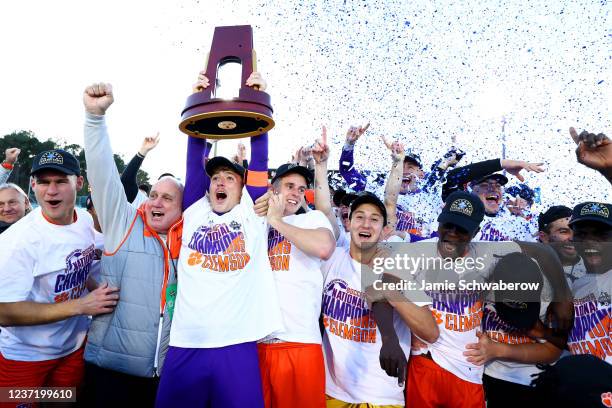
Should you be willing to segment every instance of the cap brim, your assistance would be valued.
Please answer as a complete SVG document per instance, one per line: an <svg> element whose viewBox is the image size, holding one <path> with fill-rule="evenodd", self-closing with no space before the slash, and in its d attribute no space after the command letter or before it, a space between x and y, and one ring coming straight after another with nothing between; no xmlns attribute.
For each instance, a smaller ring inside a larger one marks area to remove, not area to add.
<svg viewBox="0 0 612 408"><path fill-rule="evenodd" d="M579 218L572 220L567 224L570 225L570 226L583 221L592 221L597 222L608 225L608 226L612 226L612 220L607 220L601 217L591 216L584 216Z"/></svg>
<svg viewBox="0 0 612 408"><path fill-rule="evenodd" d="M295 166L280 174L277 172L271 181L273 183L278 179L290 174L299 174L305 178L307 184L312 184L313 180L313 176L311 172L305 167L301 166Z"/></svg>
<svg viewBox="0 0 612 408"><path fill-rule="evenodd" d="M226 158L221 156L218 156L208 160L205 167L206 172L210 178L214 174L215 170L220 167L226 167L232 170L238 174L243 178L245 171L243 167L233 162Z"/></svg>
<svg viewBox="0 0 612 408"><path fill-rule="evenodd" d="M480 178L471 182L473 184L478 184L486 180L490 179L494 179L499 182L499 184L503 186L507 184L509 180L507 177L502 174L496 173L495 173Z"/></svg>
<svg viewBox="0 0 612 408"><path fill-rule="evenodd" d="M473 220L465 216L454 214L447 212L442 212L438 217L437 221L440 223L450 223L458 226L464 229L471 235L480 227L480 223Z"/></svg>
<svg viewBox="0 0 612 408"><path fill-rule="evenodd" d="M67 169L64 167L54 164L44 164L46 165L39 166L36 170L32 170L29 175L33 175L43 170L55 170L68 175L80 175L80 172L77 173L77 172Z"/></svg>

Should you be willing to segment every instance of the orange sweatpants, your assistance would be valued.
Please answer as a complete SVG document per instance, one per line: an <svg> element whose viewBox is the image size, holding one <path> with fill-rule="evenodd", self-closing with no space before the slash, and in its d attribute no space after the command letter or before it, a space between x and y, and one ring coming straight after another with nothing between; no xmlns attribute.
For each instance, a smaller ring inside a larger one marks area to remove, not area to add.
<svg viewBox="0 0 612 408"><path fill-rule="evenodd" d="M450 372L441 367L432 360L423 356L411 356L409 363L408 379L406 388L407 398L407 407L414 408L485 408L484 390L482 385L463 380Z"/></svg>
<svg viewBox="0 0 612 408"><path fill-rule="evenodd" d="M258 350L264 397L266 408L325 408L326 404L325 389L325 370L321 344L288 343L258 344Z"/></svg>

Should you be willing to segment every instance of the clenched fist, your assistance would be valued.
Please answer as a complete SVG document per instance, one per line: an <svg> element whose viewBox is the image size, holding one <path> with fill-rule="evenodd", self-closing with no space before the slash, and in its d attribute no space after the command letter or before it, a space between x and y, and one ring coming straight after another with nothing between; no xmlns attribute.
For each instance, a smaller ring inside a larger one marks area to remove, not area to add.
<svg viewBox="0 0 612 408"><path fill-rule="evenodd" d="M89 85L85 90L83 97L83 101L86 111L91 114L100 116L104 115L109 106L113 103L114 100L112 88L111 84L101 83Z"/></svg>

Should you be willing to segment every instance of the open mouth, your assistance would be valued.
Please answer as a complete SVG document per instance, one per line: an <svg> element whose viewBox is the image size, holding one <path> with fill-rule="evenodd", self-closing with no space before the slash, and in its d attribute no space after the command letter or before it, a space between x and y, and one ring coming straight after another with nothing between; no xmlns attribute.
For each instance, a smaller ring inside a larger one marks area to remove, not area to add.
<svg viewBox="0 0 612 408"><path fill-rule="evenodd" d="M152 218L155 219L159 219L163 217L164 215L164 213L157 211L152 211Z"/></svg>
<svg viewBox="0 0 612 408"><path fill-rule="evenodd" d="M220 191L216 192L215 196L217 200L225 200L227 198L227 194L223 191Z"/></svg>
<svg viewBox="0 0 612 408"><path fill-rule="evenodd" d="M603 259L602 254L600 251L594 248L584 248L583 253L585 260L586 261L590 264L594 266L600 265L601 264Z"/></svg>
<svg viewBox="0 0 612 408"><path fill-rule="evenodd" d="M500 197L496 194L489 194L491 195L487 195L485 198L486 203L490 205L495 205L499 203L499 199Z"/></svg>
<svg viewBox="0 0 612 408"><path fill-rule="evenodd" d="M297 205L298 203L297 201L292 199L288 199L287 202L288 203L292 205Z"/></svg>
<svg viewBox="0 0 612 408"><path fill-rule="evenodd" d="M367 239L371 238L372 234L368 232L359 232L358 235L360 238Z"/></svg>
<svg viewBox="0 0 612 408"><path fill-rule="evenodd" d="M47 203L52 208L56 208L61 204L61 200L48 200Z"/></svg>
<svg viewBox="0 0 612 408"><path fill-rule="evenodd" d="M447 252L454 252L456 251L458 247L458 243L447 240L442 240L442 245L443 249Z"/></svg>

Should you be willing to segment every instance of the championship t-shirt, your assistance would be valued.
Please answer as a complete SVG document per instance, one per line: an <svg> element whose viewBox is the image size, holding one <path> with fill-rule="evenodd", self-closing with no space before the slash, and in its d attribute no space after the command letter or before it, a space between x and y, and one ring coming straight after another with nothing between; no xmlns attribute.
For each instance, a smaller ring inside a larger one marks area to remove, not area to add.
<svg viewBox="0 0 612 408"><path fill-rule="evenodd" d="M397 378L388 376L380 366L379 355L382 344L380 333L375 320L362 291L362 280L361 265L352 259L347 248L337 247L331 258L323 263L321 270L324 276L323 301L323 319L325 330L323 345L326 367L326 394L339 400L351 403L368 403L379 405L404 404L403 388L398 386ZM395 329L404 353L408 358L410 349L410 332L397 313L394 312Z"/></svg>
<svg viewBox="0 0 612 408"><path fill-rule="evenodd" d="M253 201L244 187L240 203L229 212L219 215L213 212L208 197L203 197L185 210L181 250L178 262L178 290L170 337L170 346L188 348L214 348L259 340L283 328L278 299L267 250L268 225L265 217L258 217L253 210Z"/></svg>
<svg viewBox="0 0 612 408"><path fill-rule="evenodd" d="M590 354L612 364L612 302L611 298L612 290L612 270L602 274L587 274L575 281L572 288L574 296L574 309L575 313L574 324L568 338L568 346L571 354Z"/></svg>
<svg viewBox="0 0 612 408"><path fill-rule="evenodd" d="M467 361L467 357L463 355L467 344L479 342L475 332L480 330L483 313L483 303L486 293L480 290L474 290L467 286L461 287L460 281L468 283L485 281L489 279L499 257L511 252L520 252L520 248L517 244L509 242L501 246L472 241L465 257L473 259L474 270L467 270L466 266L460 267L458 262L451 269L433 270L431 265L436 265L432 260L427 268L419 267L414 275L418 284L423 281L432 282L432 270L436 275L434 281L439 282L447 281L456 285L454 289L447 289L425 290L426 294L431 297L431 309L439 329L439 336L436 342L428 345L428 349L433 359L438 365L460 378L473 383L481 384L484 367L475 365ZM423 247L421 253L424 259L431 259L440 258L436 244L439 238L433 238L413 244ZM422 351L416 351L412 354L422 354Z"/></svg>
<svg viewBox="0 0 612 408"><path fill-rule="evenodd" d="M268 236L268 255L273 272L285 329L274 336L287 342L310 343L321 344L321 335L319 327L319 318L321 310L321 298L323 287L323 278L319 271L323 261L317 257L308 255L295 246L276 230L270 226ZM333 230L326 216L321 212L315 210L302 214L283 217L283 221L298 228L310 229L325 228L333 235Z"/></svg>
<svg viewBox="0 0 612 408"><path fill-rule="evenodd" d="M63 302L79 298L86 290L86 284L90 269L95 257L95 241L92 217L84 210L76 209L76 221L68 225L55 225L45 219L39 207L20 220L0 236L0 302L14 302L27 301L46 304ZM60 358L73 352L82 346L88 328L89 320L87 316L77 316L53 323L31 326L0 327L0 351L6 359L21 361L42 361Z"/></svg>

